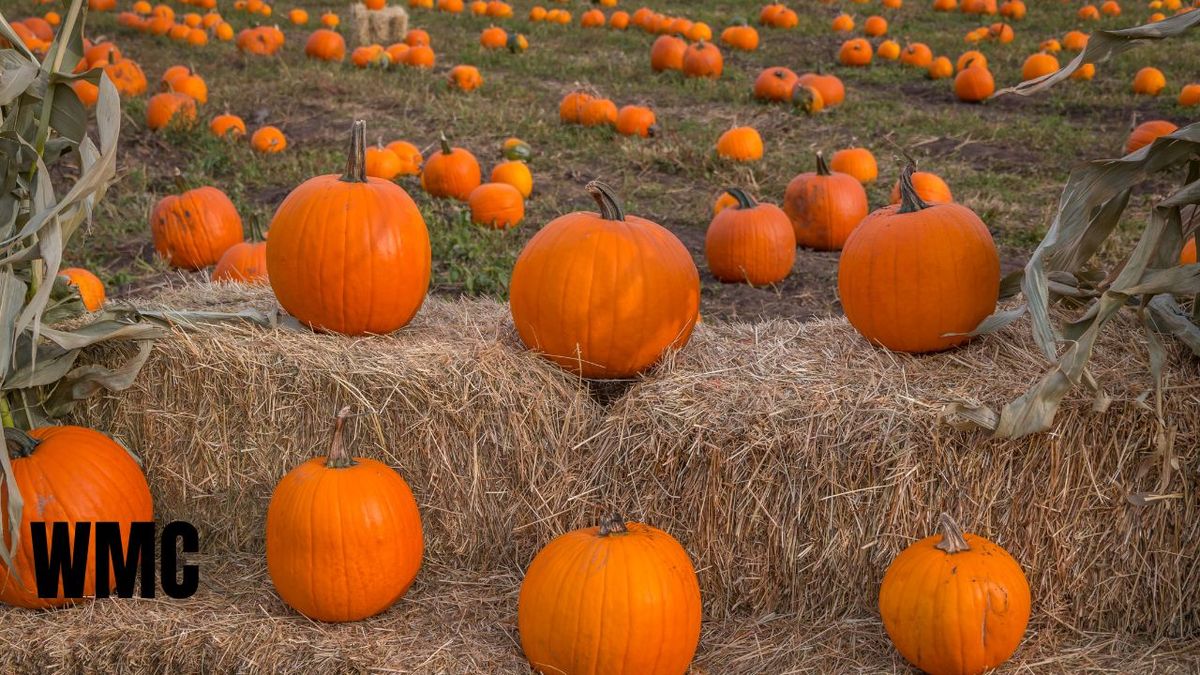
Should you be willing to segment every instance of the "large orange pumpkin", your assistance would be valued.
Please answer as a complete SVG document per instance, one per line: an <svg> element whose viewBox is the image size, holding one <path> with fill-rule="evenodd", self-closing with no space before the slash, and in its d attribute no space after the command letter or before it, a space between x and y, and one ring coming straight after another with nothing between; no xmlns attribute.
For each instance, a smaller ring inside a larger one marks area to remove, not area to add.
<svg viewBox="0 0 1200 675"><path fill-rule="evenodd" d="M600 206L600 213L578 212L564 215L547 224L528 242L515 263L510 283L510 306L514 323L523 343L568 370L589 378L622 378L636 375L660 360L667 349L684 347L690 336L699 311L699 275L688 249L668 230L648 220L624 214L612 189L596 180L586 187Z"/></svg>
<svg viewBox="0 0 1200 675"><path fill-rule="evenodd" d="M699 641L701 622L701 596L693 566L685 550L668 532L615 517L603 521L601 526L577 530L556 538L538 553L527 570L518 599L518 624L522 647L533 668L541 673L560 675L603 673L607 675L679 675L687 671Z"/></svg>
<svg viewBox="0 0 1200 675"><path fill-rule="evenodd" d="M846 241L839 262L838 287L843 309L849 322L867 339L891 350L916 353L939 351L967 342L969 332L994 311L999 292L1000 270L998 254L988 229L970 209L955 203L926 204L917 193L912 182L913 166L906 167L901 179L902 203L881 208L863 220Z"/></svg>
<svg viewBox="0 0 1200 675"><path fill-rule="evenodd" d="M293 190L283 201L272 220L267 246L267 264L270 283L281 305L297 319L317 329L347 334L388 333L405 326L421 307L430 282L431 252L427 228L418 208L405 190L392 182L365 176L365 121L355 122L345 175L330 174L311 178Z"/></svg>
<svg viewBox="0 0 1200 675"><path fill-rule="evenodd" d="M28 608L44 608L70 604L72 600L64 597L60 579L58 598L38 598L33 562L31 522L69 522L72 543L76 522L94 523L105 522L119 522L123 542L128 541L131 522L153 521L152 497L145 477L139 465L126 450L102 433L78 426L53 426L33 429L27 433L9 427L4 432L14 478L23 503L17 548L13 566L17 573L13 575L8 567L0 562L0 602ZM94 556L88 555L83 594L90 597L96 593ZM8 517L0 517L0 540L7 545L12 537ZM0 480L0 514L8 514L8 485ZM48 524L47 537L54 536Z"/></svg>
<svg viewBox="0 0 1200 675"><path fill-rule="evenodd" d="M227 249L244 240L242 221L235 207L226 195L215 187L207 186L165 197L156 204L150 215L150 223L154 246L158 254L164 257L172 266L187 269L199 269L216 263Z"/></svg>
<svg viewBox="0 0 1200 675"><path fill-rule="evenodd" d="M795 258L795 238L790 219L780 208L772 204L756 204L745 191L738 188L730 188L725 191L735 199L735 205L721 210L715 215L706 233L705 252L710 271L717 280L762 285L779 282L790 274Z"/></svg>
<svg viewBox="0 0 1200 675"><path fill-rule="evenodd" d="M441 198L451 198L464 202L468 201L470 193L483 182L481 169L474 155L464 148L451 147L444 133L440 138L441 149L430 156L425 162L421 177L422 186L431 196Z"/></svg>
<svg viewBox="0 0 1200 675"><path fill-rule="evenodd" d="M974 675L994 668L1008 659L1020 644L1030 616L1031 601L1028 583L1019 563L1003 548L982 537L962 532L950 517L944 514L941 518L942 533L921 539L897 555L886 572L880 589L879 607L884 627L899 652L915 666L932 675Z"/></svg>
<svg viewBox="0 0 1200 675"><path fill-rule="evenodd" d="M266 564L274 586L283 601L306 616L325 622L358 621L384 611L404 595L420 570L423 553L423 531L417 504L407 483L394 469L376 460L351 456L344 447L343 428L350 411L344 407L338 414L328 456L311 459L289 472L276 486L268 508L266 526Z"/></svg>
<svg viewBox="0 0 1200 675"><path fill-rule="evenodd" d="M787 186L784 199L784 208L794 227L797 244L819 250L839 250L851 232L868 213L868 203L866 193L862 185L853 175L829 171L822 154L817 153L817 171L799 174Z"/></svg>

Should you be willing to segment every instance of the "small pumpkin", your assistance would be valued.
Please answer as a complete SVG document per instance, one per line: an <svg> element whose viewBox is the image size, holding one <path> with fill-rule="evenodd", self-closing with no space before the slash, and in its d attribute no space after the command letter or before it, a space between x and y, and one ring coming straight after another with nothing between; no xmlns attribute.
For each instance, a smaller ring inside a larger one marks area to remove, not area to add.
<svg viewBox="0 0 1200 675"><path fill-rule="evenodd" d="M268 125L258 129L251 135L251 145L256 151L266 154L276 154L284 151L288 145L286 137L281 130L276 127Z"/></svg>
<svg viewBox="0 0 1200 675"><path fill-rule="evenodd" d="M1180 106L1189 107L1200 105L1200 83L1193 83L1183 86L1178 97L1177 102Z"/></svg>
<svg viewBox="0 0 1200 675"><path fill-rule="evenodd" d="M224 113L213 118L210 123L210 130L212 134L220 138L237 138L246 135L246 127L244 122L240 117L228 113Z"/></svg>
<svg viewBox="0 0 1200 675"><path fill-rule="evenodd" d="M173 266L186 269L198 269L215 264L226 250L244 239L242 220L235 207L226 195L215 187L206 186L165 197L156 204L150 215L150 225L155 251Z"/></svg>
<svg viewBox="0 0 1200 675"><path fill-rule="evenodd" d="M888 30L888 23L886 19L880 16L870 16L864 23L864 34L870 37L880 37L887 34Z"/></svg>
<svg viewBox="0 0 1200 675"><path fill-rule="evenodd" d="M1157 96L1166 86L1166 80L1164 75L1159 69L1147 66L1140 69L1136 74L1132 84L1132 89L1135 94L1153 96Z"/></svg>
<svg viewBox="0 0 1200 675"><path fill-rule="evenodd" d="M1079 52L1086 48L1089 38L1088 34L1075 30L1065 33L1062 42L1063 47L1070 51Z"/></svg>
<svg viewBox="0 0 1200 675"><path fill-rule="evenodd" d="M1025 61L1022 67L1022 80L1027 81L1032 80L1056 72L1060 67L1058 59L1051 54L1042 52L1038 52L1029 56Z"/></svg>
<svg viewBox="0 0 1200 675"><path fill-rule="evenodd" d="M852 231L868 213L867 196L861 183L854 177L848 174L831 172L820 152L816 154L816 171L799 174L788 184L784 198L784 209L792 222L797 244L819 250L839 250Z"/></svg>
<svg viewBox="0 0 1200 675"><path fill-rule="evenodd" d="M392 150L382 145L381 140L376 147L367 148L365 152L365 171L367 176L378 178L389 181L394 180L400 173L402 166L402 160Z"/></svg>
<svg viewBox="0 0 1200 675"><path fill-rule="evenodd" d="M82 303L87 311L92 312L99 311L104 305L106 294L103 282L92 272L83 268L74 267L61 269L58 275L66 278L68 284L76 289Z"/></svg>
<svg viewBox="0 0 1200 675"><path fill-rule="evenodd" d="M259 285L269 285L269 280L266 257L266 244L256 220L251 218L251 239L238 243L226 250L217 263L211 277L214 282L226 282Z"/></svg>
<svg viewBox="0 0 1200 675"><path fill-rule="evenodd" d="M266 559L268 572L280 598L303 615L324 622L343 622L361 620L386 610L405 594L420 570L424 548L422 525L418 507L406 480L390 466L372 459L352 456L344 449L343 430L350 408L343 408L337 416L327 457L312 458L290 471L276 486L269 503L266 521Z"/></svg>
<svg viewBox="0 0 1200 675"><path fill-rule="evenodd" d="M1020 644L1029 620L1031 601L1028 582L1018 562L1003 548L982 537L963 532L949 516L943 514L940 520L942 532L914 543L897 555L886 571L879 591L879 608L884 627L897 650L911 663L930 675L956 675L988 671L1008 660Z"/></svg>
<svg viewBox="0 0 1200 675"><path fill-rule="evenodd" d="M829 166L833 171L847 174L852 176L861 183L865 185L874 182L878 176L878 166L874 156L867 148L855 147L836 151L830 159Z"/></svg>
<svg viewBox="0 0 1200 675"><path fill-rule="evenodd" d="M799 76L798 83L814 88L820 93L822 101L825 107L834 107L840 105L845 99L845 90L842 82L837 76L830 74L806 73Z"/></svg>
<svg viewBox="0 0 1200 675"><path fill-rule="evenodd" d="M464 202L468 201L471 191L481 184L481 170L477 160L468 150L451 146L446 136L442 134L440 140L440 150L432 154L426 161L421 177L422 187L432 196L438 198L451 198Z"/></svg>
<svg viewBox="0 0 1200 675"><path fill-rule="evenodd" d="M173 92L164 92L151 97L146 106L146 126L152 130L160 130L172 125L184 128L191 126L196 117L196 104L195 100L185 95Z"/></svg>
<svg viewBox="0 0 1200 675"><path fill-rule="evenodd" d="M480 36L480 42L481 46L487 49L501 49L508 45L508 34L504 29L494 26L492 26L483 30Z"/></svg>
<svg viewBox="0 0 1200 675"><path fill-rule="evenodd" d="M406 191L395 183L365 176L365 122L354 123L345 173L316 176L299 185L284 199L272 219L267 247L267 266L271 286L281 306L302 323L317 329L352 335L390 333L406 325L419 310L428 289L431 267L431 253L428 232L420 212Z"/></svg>
<svg viewBox="0 0 1200 675"><path fill-rule="evenodd" d="M600 213L580 212L568 214L551 221L529 240L516 261L510 283L510 305L513 321L523 344L564 368L586 378L626 378L636 375L659 361L667 350L686 346L699 312L699 275L690 253L674 234L657 224L636 216L626 216L611 188L595 180L586 187L600 206Z"/></svg>
<svg viewBox="0 0 1200 675"><path fill-rule="evenodd" d="M927 70L927 75L930 79L937 80L949 78L954 75L954 67L951 61L945 56L938 56L932 61Z"/></svg>
<svg viewBox="0 0 1200 675"><path fill-rule="evenodd" d="M662 35L656 39L652 46L650 56L652 69L656 72L661 72L665 70L683 71L684 56L688 49L687 43L678 37L667 35Z"/></svg>
<svg viewBox="0 0 1200 675"><path fill-rule="evenodd" d="M775 283L787 277L794 263L796 244L793 228L787 214L773 204L758 204L744 191L738 188L730 188L725 191L734 199L735 204L719 211L710 224L705 237L705 254L710 271L719 281L765 285Z"/></svg>
<svg viewBox="0 0 1200 675"><path fill-rule="evenodd" d="M593 98L591 95L583 91L572 91L565 95L560 103L559 110L561 121L568 124L576 124L581 123L583 112L587 105Z"/></svg>
<svg viewBox="0 0 1200 675"><path fill-rule="evenodd" d="M833 19L831 27L834 32L850 32L854 30L855 24L854 20L850 15L842 13Z"/></svg>
<svg viewBox="0 0 1200 675"><path fill-rule="evenodd" d="M598 9L591 9L582 14L580 20L580 26L583 28L596 28L605 27L607 20L605 14Z"/></svg>
<svg viewBox="0 0 1200 675"><path fill-rule="evenodd" d="M528 166L525 162L517 160L509 160L496 165L491 173L490 180L494 183L506 183L516 188L523 198L528 199L533 189L533 176Z"/></svg>
<svg viewBox="0 0 1200 675"><path fill-rule="evenodd" d="M984 101L993 94L995 89L994 79L986 65L976 64L973 60L968 66L960 70L955 77L954 87L957 98L962 101L975 103Z"/></svg>
<svg viewBox="0 0 1200 675"><path fill-rule="evenodd" d="M524 141L515 137L509 137L502 143L501 154L505 159L525 162L530 160L533 154L532 147Z"/></svg>
<svg viewBox="0 0 1200 675"><path fill-rule="evenodd" d="M901 63L916 68L927 69L933 60L933 55L931 49L924 43L917 42L906 45L902 51L900 57Z"/></svg>
<svg viewBox="0 0 1200 675"><path fill-rule="evenodd" d="M414 144L401 140L397 140L387 145L386 148L394 153L400 161L400 167L398 175L420 175L424 160L421 151Z"/></svg>
<svg viewBox="0 0 1200 675"><path fill-rule="evenodd" d="M1178 126L1171 122L1164 120L1150 120L1137 125L1131 132L1126 142L1124 150L1125 154L1129 154L1149 145L1157 138L1173 133L1178 130Z"/></svg>
<svg viewBox="0 0 1200 675"><path fill-rule="evenodd" d="M615 124L618 133L628 136L652 137L657 134L658 128L654 111L647 107L634 105L626 105L618 111Z"/></svg>
<svg viewBox="0 0 1200 675"><path fill-rule="evenodd" d="M876 56L882 59L891 60L898 60L901 53L900 44L893 40L885 40L881 42L876 50Z"/></svg>
<svg viewBox="0 0 1200 675"><path fill-rule="evenodd" d="M744 51L754 51L758 49L760 41L759 34L753 27L746 25L735 25L727 28L722 32L720 38L723 43L732 48Z"/></svg>
<svg viewBox="0 0 1200 675"><path fill-rule="evenodd" d="M451 89L458 89L465 92L471 92L483 85L483 77L476 67L468 65L458 65L450 70L448 85Z"/></svg>
<svg viewBox="0 0 1200 675"><path fill-rule="evenodd" d="M969 209L956 203L927 203L918 195L912 181L914 167L907 166L900 180L902 203L881 208L863 220L845 242L839 262L838 288L845 315L853 327L871 342L893 351L916 353L943 351L969 341L968 333L994 311L999 293L1000 275L999 257L987 226Z"/></svg>
<svg viewBox="0 0 1200 675"><path fill-rule="evenodd" d="M930 172L914 171L911 177L911 181L918 196L925 202L940 203L954 202L951 190L947 183L939 176ZM902 199L901 182L899 179L894 185L890 195L890 204L899 204Z"/></svg>
<svg viewBox="0 0 1200 675"><path fill-rule="evenodd" d="M517 226L524 218L524 200L520 191L510 184L498 182L480 184L470 194L468 200L472 222L496 229L507 229Z"/></svg>
<svg viewBox="0 0 1200 675"><path fill-rule="evenodd" d="M862 38L856 38L845 41L840 48L838 58L840 63L847 66L862 67L870 65L873 55L873 49L870 43L866 40Z"/></svg>
<svg viewBox="0 0 1200 675"><path fill-rule="evenodd" d="M678 675L687 671L697 648L701 625L701 596L693 566L685 550L671 535L655 528L614 516L595 527L573 531L555 538L536 555L525 574L518 600L518 627L522 648L534 671L550 674L604 673L614 675Z"/></svg>
<svg viewBox="0 0 1200 675"><path fill-rule="evenodd" d="M784 67L773 67L762 70L754 82L754 98L765 101L790 101L795 86L799 78L791 69Z"/></svg>
<svg viewBox="0 0 1200 675"><path fill-rule="evenodd" d="M1197 263L1197 241L1195 235L1188 238L1181 251L1179 260L1181 265L1193 264Z"/></svg>
<svg viewBox="0 0 1200 675"><path fill-rule="evenodd" d="M716 150L719 157L739 162L752 162L761 160L764 148L761 136L754 127L736 127L723 133L718 140Z"/></svg>

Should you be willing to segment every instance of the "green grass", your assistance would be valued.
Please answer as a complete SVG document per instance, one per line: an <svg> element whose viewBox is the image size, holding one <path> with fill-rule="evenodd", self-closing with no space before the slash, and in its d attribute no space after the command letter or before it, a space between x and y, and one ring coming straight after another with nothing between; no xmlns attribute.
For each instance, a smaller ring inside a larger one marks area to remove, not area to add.
<svg viewBox="0 0 1200 675"><path fill-rule="evenodd" d="M200 112L203 123L227 109L244 117L251 128L273 123L288 134L290 146L282 155L259 157L245 143L229 144L208 137L206 128L155 135L143 128L144 98L125 102L120 175L88 234L73 241L68 259L95 267L112 283L125 283L161 273L149 247L146 217L155 200L173 190L177 170L188 185L213 184L228 192L245 217L267 222L287 191L313 175L340 171L350 121L366 118L370 138L406 139L430 150L441 130L478 157L486 175L498 160L500 141L515 134L533 145L535 188L524 224L514 232L498 233L475 228L456 203L433 203L412 180L401 183L421 205L433 239L436 293L505 295L508 270L523 244L538 228L564 212L592 208L582 186L598 176L619 187L629 211L665 224L689 244L703 270L701 243L714 196L727 184L745 185L760 199L778 202L793 175L813 168L813 152L863 144L881 161L881 180L867 190L873 207L883 205L900 168L899 148L909 149L927 169L946 177L958 200L976 210L990 226L1007 258L1021 258L1044 234L1071 166L1080 161L1119 154L1133 112L1185 123L1195 114L1174 104L1178 90L1200 71L1200 40L1178 40L1162 48L1142 47L1099 67L1094 82L1069 82L1031 99L1007 98L977 106L955 102L950 81L929 81L918 71L878 60L868 69L837 66L836 49L847 36L832 34L828 25L839 10L857 15L859 25L874 12L889 19L891 40L923 42L952 59L967 48L963 34L996 18L930 11L931 2L910 0L897 12L878 4L789 2L802 16L797 30L760 29L761 48L750 54L725 49L725 75L715 83L650 72L648 54L653 37L638 30L580 29L577 19L589 2L567 2L577 22L569 27L532 23L525 18L533 2L514 0L516 17L499 25L528 35L531 49L522 55L480 49L477 35L493 20L410 9L410 25L430 31L439 62L433 71L361 71L345 65L308 62L302 44L313 27L288 26L285 12L295 5L308 8L313 19L332 7L347 17L344 3L274 2L275 17L289 39L280 58L243 57L227 42L196 49L119 28L113 14L91 13L88 34L114 37L126 55L139 61L153 84L170 64L192 64L208 82L211 100ZM1075 3L1031 2L1011 44L981 44L1000 87L1017 83L1022 60L1043 40L1076 29L1117 28L1140 24L1153 10L1131 0L1120 18L1088 23L1075 19ZM849 92L845 105L811 118L751 100L752 82L761 69L778 64L800 72L821 69L842 76ZM605 130L563 126L558 120L558 99L577 84L594 88L619 104L644 103L656 109L663 132L656 140L626 139ZM736 16L756 18L762 2L648 0L647 6L708 22L716 35ZM713 158L716 137L735 123L758 127L768 146L762 163L734 166ZM1158 98L1136 97L1129 89L1135 71L1152 64L1166 72L1169 89ZM458 62L479 66L486 82L471 95L447 90L444 73ZM237 30L256 22L221 0L221 10ZM22 0L18 11L4 10L10 20L36 11L30 0ZM1147 215L1149 200L1136 200L1130 219ZM832 294L832 279L825 279L816 291ZM782 289L802 297L814 288ZM625 1L620 8L631 12L642 4ZM720 304L722 294L714 291L705 301ZM1129 242L1119 238L1109 256Z"/></svg>

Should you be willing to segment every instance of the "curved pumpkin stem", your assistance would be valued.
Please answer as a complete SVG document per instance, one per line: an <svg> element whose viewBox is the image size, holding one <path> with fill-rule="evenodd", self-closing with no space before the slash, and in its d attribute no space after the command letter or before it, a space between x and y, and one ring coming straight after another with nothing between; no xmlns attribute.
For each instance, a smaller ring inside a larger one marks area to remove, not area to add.
<svg viewBox="0 0 1200 675"><path fill-rule="evenodd" d="M257 214L253 214L250 218L250 238L252 243L259 243L265 241L265 237L262 229L260 220Z"/></svg>
<svg viewBox="0 0 1200 675"><path fill-rule="evenodd" d="M618 513L614 513L607 519L601 519L598 535L602 537L610 536L614 534L624 534L628 532L624 518Z"/></svg>
<svg viewBox="0 0 1200 675"><path fill-rule="evenodd" d="M915 165L909 162L904 169L901 175L899 185L901 197L901 206L897 213L910 213L919 211L928 208L930 205L923 201L917 192L912 181L912 177L915 170Z"/></svg>
<svg viewBox="0 0 1200 675"><path fill-rule="evenodd" d="M613 188L602 181L594 180L587 184L585 189L591 194L599 206L601 216L604 220L617 221L625 221L625 214Z"/></svg>
<svg viewBox="0 0 1200 675"><path fill-rule="evenodd" d="M344 438L344 428L346 420L350 415L351 407L347 406L341 409L336 416L334 429L329 448L326 464L326 468L347 468L357 464L345 449Z"/></svg>
<svg viewBox="0 0 1200 675"><path fill-rule="evenodd" d="M940 524L942 535L942 540L934 547L947 553L952 554L971 550L963 535L962 531L953 519L947 513L942 513L940 517Z"/></svg>
<svg viewBox="0 0 1200 675"><path fill-rule="evenodd" d="M441 152L445 155L450 155L453 151L448 139L444 132L440 132L440 136L439 140Z"/></svg>
<svg viewBox="0 0 1200 675"><path fill-rule="evenodd" d="M4 437L7 449L11 457L16 458L26 458L33 454L40 442L29 436L26 432L14 427L6 427L4 430Z"/></svg>
<svg viewBox="0 0 1200 675"><path fill-rule="evenodd" d="M345 182L367 183L365 158L366 142L366 120L357 120L353 123L350 147L347 158L346 171L340 179Z"/></svg>
<svg viewBox="0 0 1200 675"><path fill-rule="evenodd" d="M756 206L756 202L743 189L736 187L725 188L725 192L733 197L737 202L737 209L751 209Z"/></svg>
<svg viewBox="0 0 1200 675"><path fill-rule="evenodd" d="M816 154L816 160L817 166L816 173L820 176L830 176L831 172L825 160L822 152L818 151Z"/></svg>

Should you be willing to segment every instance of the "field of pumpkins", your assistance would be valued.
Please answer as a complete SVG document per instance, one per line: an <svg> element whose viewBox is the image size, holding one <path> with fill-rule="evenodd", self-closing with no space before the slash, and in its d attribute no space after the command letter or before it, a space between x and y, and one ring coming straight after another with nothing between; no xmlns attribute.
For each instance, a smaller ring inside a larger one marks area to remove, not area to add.
<svg viewBox="0 0 1200 675"><path fill-rule="evenodd" d="M1200 273L1194 237L1200 223L1200 0L811 0L786 2L625 0L12 0L0 8L0 247L0 416L8 449L0 455L0 664L6 672L363 672L666 675L736 673L1200 673Z"/></svg>

